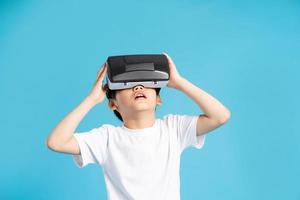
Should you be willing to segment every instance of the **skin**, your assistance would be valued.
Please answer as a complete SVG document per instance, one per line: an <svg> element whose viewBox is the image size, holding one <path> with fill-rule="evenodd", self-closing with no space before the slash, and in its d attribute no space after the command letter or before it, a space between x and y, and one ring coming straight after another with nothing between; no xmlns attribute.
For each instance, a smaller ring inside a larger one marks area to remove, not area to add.
<svg viewBox="0 0 300 200"><path fill-rule="evenodd" d="M134 129L140 129L153 126L155 119L155 110L156 106L162 104L160 96L156 95L156 89L143 87L142 85L138 85L132 88L120 90L116 91L116 98L109 101L109 107L113 110L117 110L121 114L124 124L127 128ZM148 98L144 99L135 99L135 94L141 92Z"/></svg>

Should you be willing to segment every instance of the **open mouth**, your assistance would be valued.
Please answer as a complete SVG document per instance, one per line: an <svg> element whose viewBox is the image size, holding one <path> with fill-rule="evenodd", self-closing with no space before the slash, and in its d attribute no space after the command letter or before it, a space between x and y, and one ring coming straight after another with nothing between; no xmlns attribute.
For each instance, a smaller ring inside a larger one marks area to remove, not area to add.
<svg viewBox="0 0 300 200"><path fill-rule="evenodd" d="M143 94L138 94L135 96L135 100L146 99L146 96Z"/></svg>

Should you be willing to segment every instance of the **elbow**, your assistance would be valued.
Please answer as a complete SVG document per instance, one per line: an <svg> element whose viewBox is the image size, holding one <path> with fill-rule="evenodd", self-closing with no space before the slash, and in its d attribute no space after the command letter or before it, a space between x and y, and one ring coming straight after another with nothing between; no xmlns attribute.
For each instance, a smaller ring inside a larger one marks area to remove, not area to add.
<svg viewBox="0 0 300 200"><path fill-rule="evenodd" d="M55 149L54 148L54 145L52 141L48 138L47 137L46 144L47 148L51 150Z"/></svg>
<svg viewBox="0 0 300 200"><path fill-rule="evenodd" d="M224 124L229 121L229 120L231 116L231 114L229 110L227 110L223 116L218 120L220 124Z"/></svg>
<svg viewBox="0 0 300 200"><path fill-rule="evenodd" d="M52 139L50 138L52 137L48 137L46 141L46 145L48 149L55 151L59 150L58 149L58 147L57 142L56 142Z"/></svg>
<svg viewBox="0 0 300 200"><path fill-rule="evenodd" d="M53 151L58 152L64 152L66 147L66 143L67 145L68 141L63 140L60 138L54 137L50 135L46 140L46 144L47 148Z"/></svg>

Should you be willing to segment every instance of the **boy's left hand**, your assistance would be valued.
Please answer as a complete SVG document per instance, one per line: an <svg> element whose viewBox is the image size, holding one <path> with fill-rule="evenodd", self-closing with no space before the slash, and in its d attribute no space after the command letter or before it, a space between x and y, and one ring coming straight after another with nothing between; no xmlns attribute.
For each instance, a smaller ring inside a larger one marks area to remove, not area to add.
<svg viewBox="0 0 300 200"><path fill-rule="evenodd" d="M183 79L181 75L179 74L173 61L169 55L167 53L163 52L162 54L163 54L167 57L170 71L170 76L167 86L170 87L174 88L178 88L179 85L181 80Z"/></svg>

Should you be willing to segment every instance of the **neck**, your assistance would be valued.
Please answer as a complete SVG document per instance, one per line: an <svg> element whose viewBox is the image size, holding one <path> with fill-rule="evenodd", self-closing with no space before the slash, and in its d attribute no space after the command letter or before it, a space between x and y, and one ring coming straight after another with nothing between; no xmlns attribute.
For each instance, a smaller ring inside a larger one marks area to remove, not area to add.
<svg viewBox="0 0 300 200"><path fill-rule="evenodd" d="M124 126L130 129L141 129L151 127L154 125L156 117L155 116L155 112L151 113L151 114L141 112L143 113L136 113L133 115L129 117L124 118L123 120L124 122Z"/></svg>

